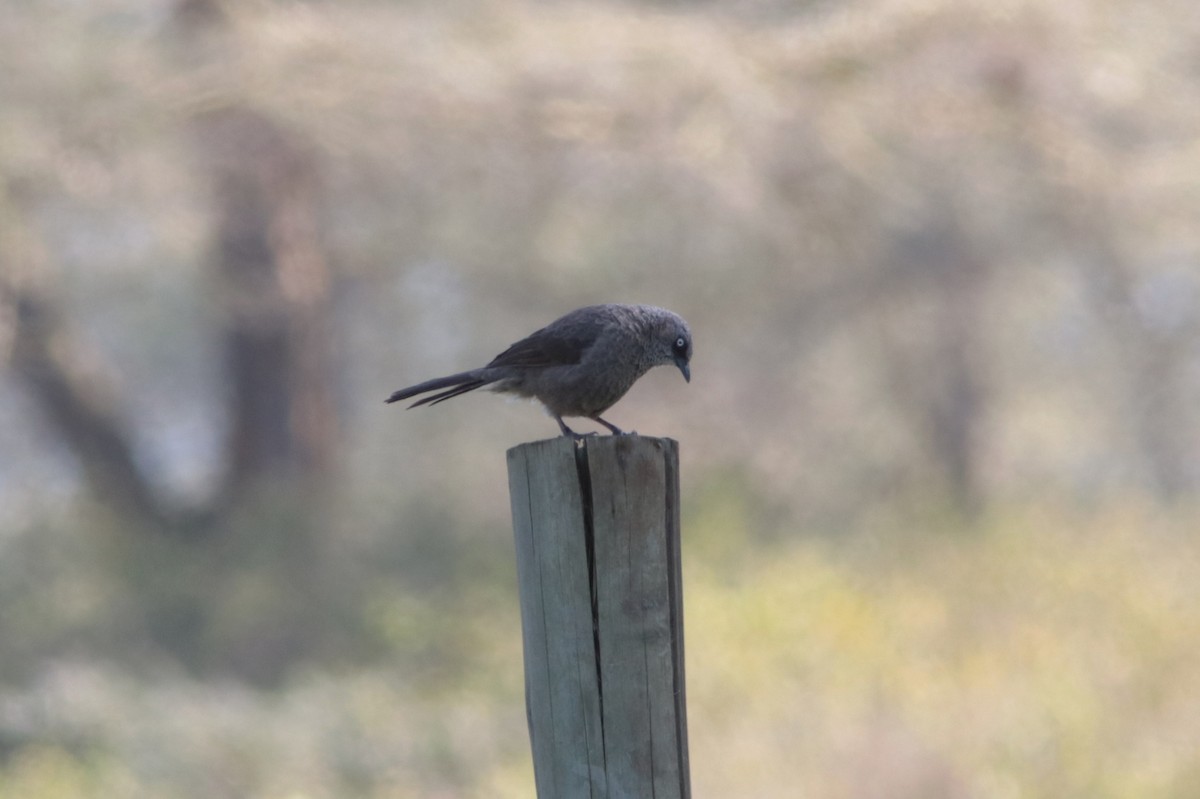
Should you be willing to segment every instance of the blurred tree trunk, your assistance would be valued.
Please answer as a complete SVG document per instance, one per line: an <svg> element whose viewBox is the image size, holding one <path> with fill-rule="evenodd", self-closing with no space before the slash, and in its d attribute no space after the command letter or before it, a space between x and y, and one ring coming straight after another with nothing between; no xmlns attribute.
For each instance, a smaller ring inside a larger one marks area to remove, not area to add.
<svg viewBox="0 0 1200 799"><path fill-rule="evenodd" d="M318 224L319 188L314 156L298 136L256 110L234 99L195 114L189 129L201 170L211 180L216 244L212 265L223 324L224 354L231 393L224 493L230 503L262 481L301 481L307 496L319 495L331 476L339 440L339 428L332 389L331 280ZM236 59L223 6L215 0L182 0L177 4L173 30L176 55L196 71Z"/></svg>
<svg viewBox="0 0 1200 799"><path fill-rule="evenodd" d="M116 381L107 376L73 328L62 293L52 278L54 270L31 222L34 200L0 183L0 347L59 437L73 453L93 494L113 512L120 533L105 541L106 565L127 589L125 618L145 631L154 644L191 667L225 669L264 683L277 679L295 659L321 651L344 653L350 624L337 620L341 599L321 534L324 502L332 485L341 438L334 398L331 276L320 235L320 188L314 154L298 136L245 103L219 92L230 46L219 5L202 0L186 0L178 5L170 49L186 76L200 81L201 108L185 120L185 134L197 157L197 178L210 184L213 247L208 262L223 362L227 426L218 486L195 507L168 494L137 451L130 427L137 423ZM246 592L246 574L253 574L254 590Z"/></svg>
<svg viewBox="0 0 1200 799"><path fill-rule="evenodd" d="M934 356L940 376L932 387L924 415L926 436L944 473L952 503L957 510L968 516L978 513L984 493L980 481L977 452L979 424L982 416L984 394L980 371L978 341L980 276L971 262L962 262L955 277L943 283L937 301L936 338Z"/></svg>
<svg viewBox="0 0 1200 799"><path fill-rule="evenodd" d="M121 416L117 390L86 347L73 336L47 275L47 255L8 185L0 189L0 263L0 309L11 369L26 383L48 421L75 454L97 498L119 516L153 527L162 527L170 514L139 468Z"/></svg>
<svg viewBox="0 0 1200 799"><path fill-rule="evenodd" d="M227 377L229 426L220 486L203 508L176 507L138 463L118 387L96 368L85 344L72 332L35 233L22 217L21 204L6 185L0 201L0 229L6 242L0 255L8 264L0 288L10 316L12 364L36 398L54 429L76 456L95 495L134 529L210 529L260 490L278 485L297 487L291 495L310 504L319 500L332 479L340 437L332 385L331 278L321 241L318 218L319 190L314 156L295 135L256 111L232 102L193 115L188 128L202 175L211 181L215 245L211 261ZM185 0L178 8L175 32L191 57L212 56L224 22L216 4L201 0Z"/></svg>
<svg viewBox="0 0 1200 799"><path fill-rule="evenodd" d="M231 389L226 490L231 499L263 479L299 479L309 488L321 488L330 478L339 438L335 406L331 388L333 367L330 340L330 277L318 230L316 177L312 158L289 133L251 109L234 107L203 114L194 120L192 131L204 173L212 179L217 247L212 263L224 330L224 355Z"/></svg>
<svg viewBox="0 0 1200 799"><path fill-rule="evenodd" d="M1173 326L1158 325L1138 308L1136 271L1122 258L1108 228L1083 240L1090 242L1088 262L1083 265L1082 274L1095 310L1108 325L1125 375L1125 402L1133 421L1133 437L1142 458L1151 487L1161 500L1174 501L1188 494L1194 487L1189 468L1193 446L1191 416L1184 399L1183 378L1196 346L1200 321L1194 308L1188 318Z"/></svg>
<svg viewBox="0 0 1200 799"><path fill-rule="evenodd" d="M894 394L942 474L947 496L954 509L968 517L978 513L984 495L978 461L978 429L983 416L986 397L979 346L980 312L987 267L973 252L970 242L955 217L950 202L940 204L932 224L902 239L893 256L896 270L909 276L907 291L923 294L929 310L928 325L921 340L906 346L902 336L884 338L886 365Z"/></svg>
<svg viewBox="0 0 1200 799"><path fill-rule="evenodd" d="M1102 146L1088 152L1056 116L1032 101L1019 79L1008 96L1012 134L1018 156L1031 174L1056 175L1056 180L1039 185L1048 230L1063 238L1093 311L1109 330L1121 375L1124 410L1129 410L1134 444L1151 488L1162 500L1172 501L1188 495L1195 487L1193 464L1195 416L1185 392L1185 379L1200 336L1200 308L1188 308L1187 317L1167 326L1157 325L1137 307L1138 279L1145 275L1133 254L1140 248L1123 246L1123 232L1130 229L1135 191L1126 191L1138 183L1126 174L1127 165L1137 157L1128 146L1101 140Z"/></svg>

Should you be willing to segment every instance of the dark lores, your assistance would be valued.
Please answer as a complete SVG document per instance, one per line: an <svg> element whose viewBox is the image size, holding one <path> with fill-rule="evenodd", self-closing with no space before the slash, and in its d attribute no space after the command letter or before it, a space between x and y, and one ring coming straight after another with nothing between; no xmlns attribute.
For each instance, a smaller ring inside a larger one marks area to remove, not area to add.
<svg viewBox="0 0 1200 799"><path fill-rule="evenodd" d="M675 365L690 383L691 333L686 321L669 310L647 305L604 304L584 307L571 312L510 346L484 367L430 380L395 392L385 401L390 403L428 393L409 407L432 405L485 386L493 391L538 399L557 422L564 436L581 437L564 423L563 416L586 417L601 424L617 435L623 431L600 417L627 392L645 372L657 365Z"/></svg>

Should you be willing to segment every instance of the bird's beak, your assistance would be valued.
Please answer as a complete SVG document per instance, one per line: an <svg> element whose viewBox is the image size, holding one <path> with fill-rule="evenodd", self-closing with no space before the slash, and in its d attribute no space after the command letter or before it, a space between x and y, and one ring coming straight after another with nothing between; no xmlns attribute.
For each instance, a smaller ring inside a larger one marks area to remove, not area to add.
<svg viewBox="0 0 1200 799"><path fill-rule="evenodd" d="M676 364L684 377L686 382L690 382L690 369L689 364L681 359L677 359Z"/></svg>

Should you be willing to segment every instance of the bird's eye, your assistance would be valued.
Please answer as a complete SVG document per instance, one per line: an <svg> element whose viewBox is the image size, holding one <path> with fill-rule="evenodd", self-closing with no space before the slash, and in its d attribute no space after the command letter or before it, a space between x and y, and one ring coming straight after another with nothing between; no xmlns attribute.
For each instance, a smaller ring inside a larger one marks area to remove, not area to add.
<svg viewBox="0 0 1200 799"><path fill-rule="evenodd" d="M675 340L673 347L676 351L681 352L686 351L687 342L684 337L680 337Z"/></svg>

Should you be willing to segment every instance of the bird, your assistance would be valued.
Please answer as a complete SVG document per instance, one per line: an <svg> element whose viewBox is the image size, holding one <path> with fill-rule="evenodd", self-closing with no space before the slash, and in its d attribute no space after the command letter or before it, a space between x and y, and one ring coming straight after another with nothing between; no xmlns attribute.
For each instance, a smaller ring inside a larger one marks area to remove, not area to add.
<svg viewBox="0 0 1200 799"><path fill-rule="evenodd" d="M615 436L625 432L601 417L650 369L659 365L675 365L689 384L693 341L689 325L677 314L657 306L609 303L582 307L568 313L517 342L493 358L486 366L422 382L393 392L384 402L392 403L428 393L409 407L433 405L485 386L492 391L537 399L556 421L563 435L577 440L584 437L566 425L562 417L584 417L605 426Z"/></svg>

